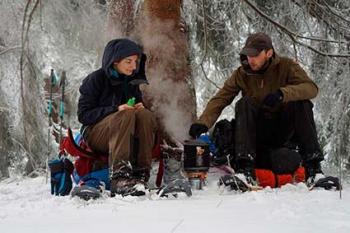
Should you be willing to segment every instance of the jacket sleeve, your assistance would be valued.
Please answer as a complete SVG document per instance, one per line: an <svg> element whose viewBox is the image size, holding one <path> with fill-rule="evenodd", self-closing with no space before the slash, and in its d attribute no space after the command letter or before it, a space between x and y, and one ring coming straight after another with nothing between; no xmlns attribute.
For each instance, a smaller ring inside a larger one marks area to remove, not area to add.
<svg viewBox="0 0 350 233"><path fill-rule="evenodd" d="M99 106L99 96L102 90L99 90L97 83L92 79L88 78L83 81L83 83L79 89L80 95L78 105L78 121L84 125L91 125L96 123L101 120L106 116L113 112L117 111L117 106Z"/></svg>
<svg viewBox="0 0 350 233"><path fill-rule="evenodd" d="M239 73L237 69L229 79L225 81L224 86L217 92L215 96L210 99L204 111L197 122L200 123L204 124L209 128L211 128L214 124L220 115L222 111L226 106L230 105L241 89L237 84L237 80L239 75Z"/></svg>
<svg viewBox="0 0 350 233"><path fill-rule="evenodd" d="M316 96L318 92L318 88L316 84L311 80L303 69L296 62L292 61L291 62L291 63L288 75L287 86L280 88L283 94L283 102L311 99L315 97L317 97Z"/></svg>

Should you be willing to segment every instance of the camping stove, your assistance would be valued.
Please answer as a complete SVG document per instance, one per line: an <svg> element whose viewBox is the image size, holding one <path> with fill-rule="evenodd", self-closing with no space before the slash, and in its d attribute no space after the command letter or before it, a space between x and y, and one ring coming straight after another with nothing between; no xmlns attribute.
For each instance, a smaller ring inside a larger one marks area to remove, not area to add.
<svg viewBox="0 0 350 233"><path fill-rule="evenodd" d="M184 143L184 169L191 184L192 188L197 189L202 189L205 183L210 165L210 161L209 146L208 144L200 140L196 139L197 140L186 140Z"/></svg>

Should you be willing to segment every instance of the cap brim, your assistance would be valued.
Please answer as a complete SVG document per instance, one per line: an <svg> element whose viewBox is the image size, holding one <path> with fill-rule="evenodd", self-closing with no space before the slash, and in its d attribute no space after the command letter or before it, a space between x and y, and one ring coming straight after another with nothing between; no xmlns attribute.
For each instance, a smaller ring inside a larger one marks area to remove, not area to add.
<svg viewBox="0 0 350 233"><path fill-rule="evenodd" d="M243 48L241 52L240 51L240 55L252 56L256 56L260 54L261 50L260 50L253 48Z"/></svg>

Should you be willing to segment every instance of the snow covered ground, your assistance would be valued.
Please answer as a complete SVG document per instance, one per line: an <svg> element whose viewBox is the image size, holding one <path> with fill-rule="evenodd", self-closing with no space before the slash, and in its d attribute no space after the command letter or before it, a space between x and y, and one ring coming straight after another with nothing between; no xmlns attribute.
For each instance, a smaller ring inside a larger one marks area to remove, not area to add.
<svg viewBox="0 0 350 233"><path fill-rule="evenodd" d="M339 200L339 192L319 190L309 192L304 184L284 186L280 189L265 189L261 191L239 194L220 189L216 185L218 173L212 170L208 184L204 190L196 190L192 197L181 196L177 198L158 198L154 193L144 197L120 197L110 198L106 197L98 200L84 201L77 198L51 196L49 185L45 183L45 177L29 178L22 180L13 178L5 180L0 183L0 233L7 233L38 233L43 232L48 233L55 232L59 233L68 232L116 232L120 233L129 232L167 232L171 233L178 232L222 233L229 232L285 232L314 232L321 233L325 232L350 233L350 185L346 183L342 194L343 198Z"/></svg>

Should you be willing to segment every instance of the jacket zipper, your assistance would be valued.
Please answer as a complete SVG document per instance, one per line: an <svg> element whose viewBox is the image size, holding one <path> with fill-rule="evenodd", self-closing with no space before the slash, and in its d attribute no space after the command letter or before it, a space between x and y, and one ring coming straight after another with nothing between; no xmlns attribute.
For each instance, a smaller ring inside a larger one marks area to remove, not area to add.
<svg viewBox="0 0 350 233"><path fill-rule="evenodd" d="M260 88L262 89L264 86L264 79L262 79L260 83Z"/></svg>

